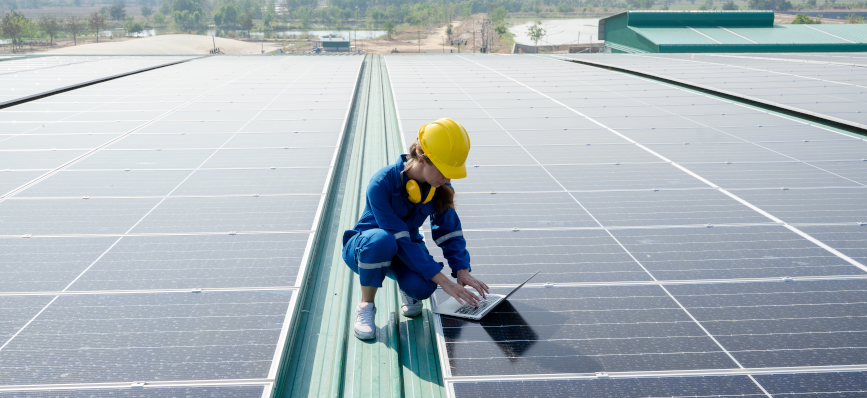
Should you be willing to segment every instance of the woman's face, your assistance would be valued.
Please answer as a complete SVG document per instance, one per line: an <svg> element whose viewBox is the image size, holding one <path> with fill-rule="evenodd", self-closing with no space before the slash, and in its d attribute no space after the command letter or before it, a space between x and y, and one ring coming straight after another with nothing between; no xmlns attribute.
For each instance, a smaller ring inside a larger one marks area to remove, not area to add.
<svg viewBox="0 0 867 398"><path fill-rule="evenodd" d="M450 182L450 179L444 177L438 169L434 166L432 162L426 161L428 160L422 157L420 164L422 167L422 175L425 181L434 188L438 188L443 185Z"/></svg>

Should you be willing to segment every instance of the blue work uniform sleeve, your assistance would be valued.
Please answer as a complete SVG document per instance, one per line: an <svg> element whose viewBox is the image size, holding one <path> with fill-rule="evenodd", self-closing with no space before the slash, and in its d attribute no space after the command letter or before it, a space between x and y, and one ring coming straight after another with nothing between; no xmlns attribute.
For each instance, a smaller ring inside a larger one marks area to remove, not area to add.
<svg viewBox="0 0 867 398"><path fill-rule="evenodd" d="M463 234L460 221L456 212L453 208L449 208L445 211L440 213L436 213L430 216L431 228L431 234L434 241L443 251L443 255L446 259L452 271L452 276L457 277L456 272L463 269L470 269L470 257L466 247L466 243Z"/></svg>
<svg viewBox="0 0 867 398"><path fill-rule="evenodd" d="M391 196L386 187L380 184L369 184L367 192L367 200L377 224L380 228L393 235L396 240L398 248L397 256L407 267L423 276L425 280L429 280L441 271L442 267L417 243L412 242L409 230L405 222L397 216L390 204Z"/></svg>

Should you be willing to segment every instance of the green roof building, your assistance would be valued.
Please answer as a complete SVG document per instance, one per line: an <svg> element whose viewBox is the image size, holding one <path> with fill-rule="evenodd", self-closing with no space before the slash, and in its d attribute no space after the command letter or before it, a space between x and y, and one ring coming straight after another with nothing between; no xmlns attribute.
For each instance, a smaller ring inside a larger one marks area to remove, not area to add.
<svg viewBox="0 0 867 398"><path fill-rule="evenodd" d="M774 13L770 11L627 11L601 19L599 23L599 38L605 40L606 46L616 53L689 53L704 52L727 53L762 52L854 52L867 51L867 25L773 25Z"/></svg>

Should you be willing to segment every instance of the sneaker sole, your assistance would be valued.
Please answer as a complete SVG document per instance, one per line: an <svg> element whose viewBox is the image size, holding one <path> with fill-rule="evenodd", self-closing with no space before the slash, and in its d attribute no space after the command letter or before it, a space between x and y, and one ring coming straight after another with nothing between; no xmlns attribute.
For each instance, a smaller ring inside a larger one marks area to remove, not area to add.
<svg viewBox="0 0 867 398"><path fill-rule="evenodd" d="M376 338L376 334L374 333L370 336L364 336L360 335L357 331L354 333L357 338L361 340L372 340Z"/></svg>
<svg viewBox="0 0 867 398"><path fill-rule="evenodd" d="M422 312L422 308L419 308L417 311L413 312L408 312L402 311L403 315L407 317L415 317L421 314Z"/></svg>

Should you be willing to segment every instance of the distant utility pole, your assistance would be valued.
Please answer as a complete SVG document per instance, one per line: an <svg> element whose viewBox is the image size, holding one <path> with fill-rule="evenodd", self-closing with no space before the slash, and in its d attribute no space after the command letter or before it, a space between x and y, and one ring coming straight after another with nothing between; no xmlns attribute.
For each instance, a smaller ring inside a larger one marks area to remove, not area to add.
<svg viewBox="0 0 867 398"><path fill-rule="evenodd" d="M475 53L475 35L474 18L473 21L473 53Z"/></svg>

